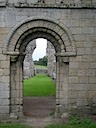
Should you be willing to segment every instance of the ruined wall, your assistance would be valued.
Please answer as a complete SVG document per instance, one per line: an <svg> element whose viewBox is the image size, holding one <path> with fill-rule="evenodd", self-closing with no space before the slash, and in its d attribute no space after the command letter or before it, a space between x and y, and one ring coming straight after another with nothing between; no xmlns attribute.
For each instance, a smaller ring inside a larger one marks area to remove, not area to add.
<svg viewBox="0 0 96 128"><path fill-rule="evenodd" d="M63 114L67 108L69 114L96 114L96 56L96 0L50 0L36 1L31 0L27 0L27 4L24 0L19 0L19 2L15 1L8 0L8 2L5 0L0 0L0 118L9 118L11 113L15 113L19 117L22 112L22 77L21 79L22 73L22 69L20 66L21 63L16 64L17 55L20 56L18 49L19 45L18 43L17 49L12 50L16 42L19 43L16 39L20 37L20 33L26 29L30 28L36 25L31 26L31 22L28 27L27 25L23 26L18 33L12 40L10 45L10 49L9 46L6 53L5 49L7 45L6 42L9 41L8 34L12 37L11 33L14 33L13 28L17 26L20 22L24 21L29 18L29 19L38 17L47 21L52 19L52 24L54 20L53 26L48 23L44 25L44 22L41 22L41 27L42 25L46 28L45 32L49 32L46 27L50 26L50 31L52 28L51 34L54 37L58 40L58 35L61 34L61 39L65 39L63 43L65 47L62 45L60 46L63 53L63 55L58 53L58 48L57 51L56 67L57 65L58 69L56 73L57 77L57 90L59 86L60 87L56 94L57 99L55 100L59 102L59 107ZM74 40L76 48L76 53L73 57L69 51L74 50L74 46L68 44L72 38ZM62 26L60 30L54 26L58 25L57 24ZM67 36L63 35L61 30L65 30ZM11 82L11 89L10 86L10 80ZM51 43L54 38L51 39ZM18 70L15 70L16 66ZM60 45L61 42L58 41ZM16 65L14 67L14 62ZM12 67L11 69L10 71L10 67ZM10 79L11 75L11 81ZM11 103L11 108L10 106Z"/></svg>
<svg viewBox="0 0 96 128"><path fill-rule="evenodd" d="M51 78L56 80L56 63L55 50L51 42L48 41L47 43L47 47L46 52L48 61L47 65L48 69L48 74Z"/></svg>
<svg viewBox="0 0 96 128"><path fill-rule="evenodd" d="M35 68L34 63L32 57L32 55L36 47L36 41L34 40L32 41L31 41L28 45L26 49L26 55L24 61L24 77L25 79L31 77L35 75Z"/></svg>

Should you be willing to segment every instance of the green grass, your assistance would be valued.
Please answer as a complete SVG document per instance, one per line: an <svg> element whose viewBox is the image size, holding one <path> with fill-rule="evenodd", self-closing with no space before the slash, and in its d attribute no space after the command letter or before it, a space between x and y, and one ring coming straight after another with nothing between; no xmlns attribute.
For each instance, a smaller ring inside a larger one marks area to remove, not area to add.
<svg viewBox="0 0 96 128"><path fill-rule="evenodd" d="M96 128L96 122L91 121L93 120L83 118L81 119L78 117L73 117L68 123L64 124L55 124L47 126L46 128Z"/></svg>
<svg viewBox="0 0 96 128"><path fill-rule="evenodd" d="M50 96L55 95L56 91L56 89L55 82L49 77L43 74L39 74L35 76L26 80L24 80L24 96Z"/></svg>
<svg viewBox="0 0 96 128"><path fill-rule="evenodd" d="M8 123L0 123L0 128L33 128L31 127L20 124L16 124Z"/></svg>
<svg viewBox="0 0 96 128"><path fill-rule="evenodd" d="M96 122L93 122L93 121L89 119L76 117L72 117L70 121L68 123L62 124L55 124L44 127L46 128L96 128ZM28 126L22 124L18 124L6 123L0 123L0 128L33 128Z"/></svg>
<svg viewBox="0 0 96 128"><path fill-rule="evenodd" d="M35 68L42 69L47 69L47 66L37 65L35 65Z"/></svg>

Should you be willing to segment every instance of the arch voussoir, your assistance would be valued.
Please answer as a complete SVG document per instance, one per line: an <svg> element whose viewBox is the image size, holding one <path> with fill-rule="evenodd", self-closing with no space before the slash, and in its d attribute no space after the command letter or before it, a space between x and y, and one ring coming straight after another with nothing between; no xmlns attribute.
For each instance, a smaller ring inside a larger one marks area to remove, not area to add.
<svg viewBox="0 0 96 128"><path fill-rule="evenodd" d="M38 18L36 19L29 19L28 21L28 19L20 24L20 23L15 27L14 28L11 33L12 34L7 35L9 36L6 42L5 41L6 45L4 43L4 50L9 51L7 50L11 51L9 50L13 51L12 50L14 51L16 47L17 48L19 47L18 42L20 43L20 41L18 41L20 37L21 36L22 36L21 39L23 39L25 35L27 38L27 35L31 34L31 33L40 31L43 32L50 34L57 40L59 45L61 45L61 51L65 52L63 51L66 49L65 53L66 52L74 52L76 53L75 43L72 37L70 32L68 30L62 23L58 23L51 20ZM15 46L17 45L18 47Z"/></svg>

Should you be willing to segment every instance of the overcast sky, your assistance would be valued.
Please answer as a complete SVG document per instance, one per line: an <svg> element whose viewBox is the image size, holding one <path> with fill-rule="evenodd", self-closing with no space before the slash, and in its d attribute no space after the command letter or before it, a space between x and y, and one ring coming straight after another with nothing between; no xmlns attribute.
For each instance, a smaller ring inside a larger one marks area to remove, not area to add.
<svg viewBox="0 0 96 128"><path fill-rule="evenodd" d="M47 40L42 38L38 38L37 40L36 38L36 49L34 51L32 56L33 60L39 60L39 58L43 58L46 54Z"/></svg>

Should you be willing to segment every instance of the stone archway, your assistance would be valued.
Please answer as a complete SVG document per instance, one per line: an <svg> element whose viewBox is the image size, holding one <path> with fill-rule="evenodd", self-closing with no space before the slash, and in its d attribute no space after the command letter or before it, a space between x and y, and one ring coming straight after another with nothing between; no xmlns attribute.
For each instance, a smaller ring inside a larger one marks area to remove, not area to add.
<svg viewBox="0 0 96 128"><path fill-rule="evenodd" d="M74 41L70 33L64 25L57 21L51 20L52 19L34 18L30 18L26 20L25 20L19 24L15 27L13 29L9 34L5 42L4 47L3 53L9 55L10 57L10 113L11 115L15 115L19 117L23 115L23 95L22 90L23 71L22 73L23 66L23 62L25 55L25 50L28 43L34 39L39 38L45 38L52 43L55 49L56 54L56 77L57 75L56 82L56 110L55 115L56 117L60 117L64 115L68 114L68 81L69 57L72 56L76 56L76 52L75 45Z"/></svg>

